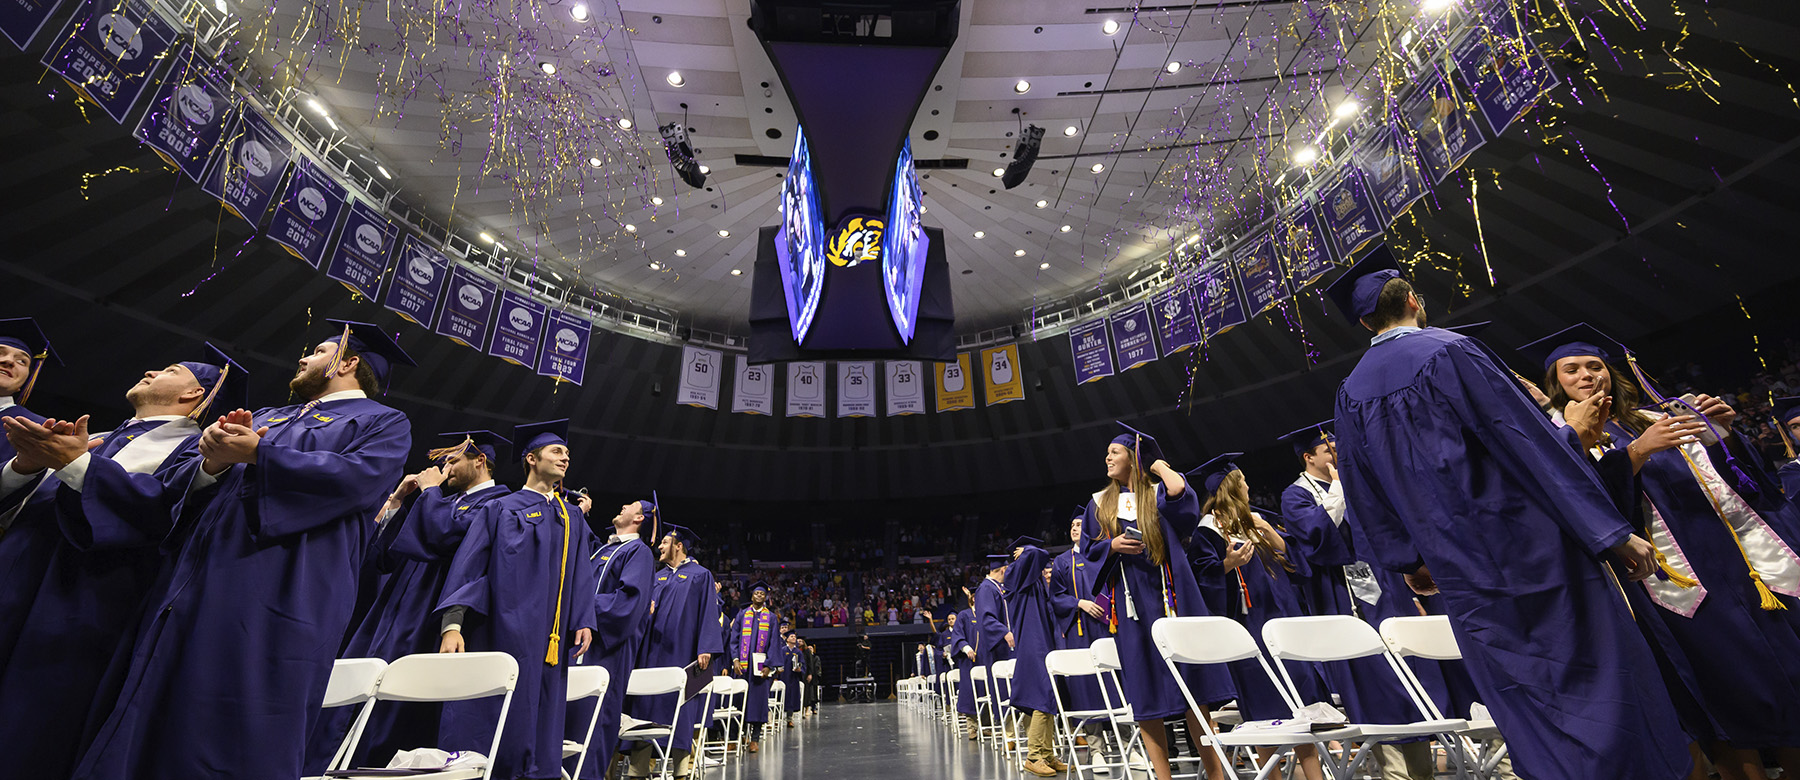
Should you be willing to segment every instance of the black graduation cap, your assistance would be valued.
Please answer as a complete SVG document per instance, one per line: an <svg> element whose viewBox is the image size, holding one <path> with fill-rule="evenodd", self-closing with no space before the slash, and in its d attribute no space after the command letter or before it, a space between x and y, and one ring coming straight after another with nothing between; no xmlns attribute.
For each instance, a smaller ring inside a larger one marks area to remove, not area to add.
<svg viewBox="0 0 1800 780"><path fill-rule="evenodd" d="M484 430L462 431L441 433L441 437L454 437L459 440L456 444L432 450L428 453L429 459L436 462L452 454L472 449L476 450L487 458L491 467L497 467L501 460L499 453L510 448L511 442L499 434Z"/></svg>
<svg viewBox="0 0 1800 780"><path fill-rule="evenodd" d="M1583 322L1517 348L1528 359L1541 361L1543 370L1547 371L1563 358L1578 356L1593 356L1609 361L1625 358L1629 351L1623 345L1587 323Z"/></svg>
<svg viewBox="0 0 1800 780"><path fill-rule="evenodd" d="M1376 310L1381 289L1390 281L1404 277L1391 251L1384 245L1378 245L1337 278L1325 290L1326 294L1346 317L1352 320L1359 320L1372 314Z"/></svg>
<svg viewBox="0 0 1800 780"><path fill-rule="evenodd" d="M1336 441L1331 431L1333 420L1326 420L1319 423L1282 435L1278 440L1289 443L1293 448L1297 456L1302 456L1308 453L1321 444Z"/></svg>
<svg viewBox="0 0 1800 780"><path fill-rule="evenodd" d="M1492 321L1481 321L1451 326L1447 326L1443 329L1465 336L1473 337L1488 329L1492 325Z"/></svg>
<svg viewBox="0 0 1800 780"><path fill-rule="evenodd" d="M202 420L214 409L232 409L249 408L248 371L209 341L204 346L204 359L199 361L183 361L179 363L193 375L197 382L207 393L202 402L188 415L191 419Z"/></svg>
<svg viewBox="0 0 1800 780"><path fill-rule="evenodd" d="M568 418L523 424L515 427L514 442L519 443L521 459L528 454L551 444L562 444L567 446Z"/></svg>
<svg viewBox="0 0 1800 780"><path fill-rule="evenodd" d="M64 364L34 319L26 318L0 319L0 345L10 346L28 353L31 357L28 377L18 394L16 402L22 404L26 401L45 361L53 362L59 366Z"/></svg>
<svg viewBox="0 0 1800 780"><path fill-rule="evenodd" d="M1780 424L1784 426L1797 417L1800 417L1800 396L1792 396L1773 399L1774 416Z"/></svg>
<svg viewBox="0 0 1800 780"><path fill-rule="evenodd" d="M339 334L326 340L338 343L347 340L349 348L358 353L370 368L379 385L385 390L393 365L416 366L416 362L400 347L393 337L374 324L337 319L326 320L340 330ZM341 350L328 371L335 370L337 362L341 357Z"/></svg>
<svg viewBox="0 0 1800 780"><path fill-rule="evenodd" d="M1192 480L1200 481L1208 494L1215 492L1227 474L1239 469L1235 462L1236 458L1243 456L1243 452L1230 452L1218 456L1208 461L1187 475Z"/></svg>
<svg viewBox="0 0 1800 780"><path fill-rule="evenodd" d="M1155 438L1120 421L1115 421L1124 432L1114 438L1111 443L1119 444L1133 451L1137 459L1139 468L1147 470L1149 466L1157 461L1166 459Z"/></svg>

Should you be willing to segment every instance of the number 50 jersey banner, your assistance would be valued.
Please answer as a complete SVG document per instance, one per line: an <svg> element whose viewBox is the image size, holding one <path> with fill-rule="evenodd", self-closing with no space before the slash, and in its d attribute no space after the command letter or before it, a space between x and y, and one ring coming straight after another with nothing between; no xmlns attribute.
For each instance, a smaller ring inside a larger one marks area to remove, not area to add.
<svg viewBox="0 0 1800 780"><path fill-rule="evenodd" d="M680 368L680 378L676 400L678 404L717 410L721 389L722 353L684 344Z"/></svg>

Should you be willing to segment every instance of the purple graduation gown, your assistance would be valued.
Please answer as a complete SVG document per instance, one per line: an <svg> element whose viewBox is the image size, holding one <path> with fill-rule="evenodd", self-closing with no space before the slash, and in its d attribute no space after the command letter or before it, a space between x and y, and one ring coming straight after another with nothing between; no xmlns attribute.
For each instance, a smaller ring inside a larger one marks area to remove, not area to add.
<svg viewBox="0 0 1800 780"><path fill-rule="evenodd" d="M20 405L13 404L0 408L0 417L17 417L30 420L40 424L44 422L45 418ZM0 463L11 461L16 455L16 450L10 442L4 435L0 435Z"/></svg>
<svg viewBox="0 0 1800 780"><path fill-rule="evenodd" d="M380 526L366 555L364 569L380 575L379 580L363 580L376 588L364 612L347 635L339 656L343 658L378 658L391 662L407 654L437 652L440 645L439 621L434 617L451 561L479 507L511 492L506 486L496 484L471 494L445 494L438 485L411 494L393 516ZM396 751L438 745L441 704L386 702L372 710L350 767L385 767ZM309 744L305 768L308 775L321 775L343 740L359 708L343 707L325 711L316 726Z"/></svg>
<svg viewBox="0 0 1800 780"><path fill-rule="evenodd" d="M1785 497L1791 506L1800 507L1800 460L1781 465L1778 470L1779 480Z"/></svg>
<svg viewBox="0 0 1800 780"><path fill-rule="evenodd" d="M700 654L710 654L715 658L721 657L725 649L720 631L721 617L714 576L707 568L690 558L676 568L663 567L657 574L653 590L654 609L638 662L638 668L667 667L686 667L695 663ZM639 720L667 724L676 709L679 693L650 697L627 697L624 710ZM682 709L673 739L673 749L691 750L694 728L702 717L703 702L698 697Z"/></svg>
<svg viewBox="0 0 1800 780"><path fill-rule="evenodd" d="M807 671L805 664L804 654L794 652L792 648L783 646L784 664L779 678L784 682L785 689L783 701L784 714L790 716L801 711L803 704L803 688Z"/></svg>
<svg viewBox="0 0 1800 780"><path fill-rule="evenodd" d="M1056 555L1051 563L1052 575L1049 585L1050 602L1053 613L1054 650L1087 649L1094 639L1108 636L1106 624L1079 609L1079 600L1089 599L1092 589L1091 565L1072 547L1068 552ZM1065 705L1072 710L1097 710L1105 707L1097 678L1065 678L1061 680Z"/></svg>
<svg viewBox="0 0 1800 780"><path fill-rule="evenodd" d="M1050 564L1050 555L1039 547L1027 545L1009 566L1005 576L1005 601L1016 643L1013 654L1016 662L1010 693L1012 706L1033 711L1053 714L1057 712L1055 696L1044 658L1056 647L1048 585L1042 573Z"/></svg>
<svg viewBox="0 0 1800 780"><path fill-rule="evenodd" d="M1139 722L1179 716L1189 708L1151 637L1150 624L1167 614L1186 616L1211 616L1180 540L1192 536L1201 518L1196 493L1191 484L1180 496L1170 500L1159 483L1155 491L1162 534L1168 545L1168 564L1163 569L1152 564L1147 554L1113 554L1110 537L1103 536L1094 500L1087 504L1079 547L1094 573L1093 592L1109 609L1108 623L1122 663L1121 681L1125 697ZM1180 666L1180 672L1197 704L1212 707L1234 699L1237 695L1228 670L1218 665L1196 666ZM1137 520L1121 518L1121 528L1137 528ZM1124 600L1128 591L1137 616L1134 620Z"/></svg>
<svg viewBox="0 0 1800 780"><path fill-rule="evenodd" d="M779 639L779 615L766 608L745 607L732 619L725 637L733 664L734 673L744 678L749 686L745 706L745 721L751 723L767 723L769 688L772 677L759 674L750 674L749 669L753 654L762 652L765 656L764 668L780 669L782 660Z"/></svg>
<svg viewBox="0 0 1800 780"><path fill-rule="evenodd" d="M1631 532L1593 472L1480 342L1437 329L1423 329L1372 346L1338 391L1335 419L1340 466L1358 550L1377 565L1404 573L1426 564L1440 587L1470 673L1509 744L1519 776L1545 780L1615 777L1664 780L1685 776L1690 763L1683 734L1648 647L1641 639L1616 585L1596 557Z"/></svg>
<svg viewBox="0 0 1800 780"><path fill-rule="evenodd" d="M162 473L170 490L182 492L173 511L179 521L163 545L171 560L145 599L134 638L114 660L95 714L102 720L73 777L83 779L187 780L196 777L290 777L299 775L307 741L356 598L357 574L372 529L370 520L402 473L412 437L405 414L364 397L258 410L252 428L270 427L258 446L255 463L232 465L209 488L189 490L203 463L196 450ZM109 711L104 708L108 690L118 694Z"/></svg>
<svg viewBox="0 0 1800 780"><path fill-rule="evenodd" d="M493 776L505 780L560 777L567 690L566 666L575 656L575 635L581 628L594 629L594 571L588 559L592 549L592 535L578 505L523 488L482 505L469 520L468 529L451 562L438 610L466 606L470 615L462 628L469 651L499 651L511 654L519 664L519 676L495 761ZM442 710L440 748L488 752L502 701L499 697L447 703ZM556 664L546 662L551 637L560 624Z"/></svg>
<svg viewBox="0 0 1800 780"><path fill-rule="evenodd" d="M609 672L609 686L599 704L601 710L587 758L582 768L582 779L597 780L618 747L617 737L625 690L636 661L648 621L656 554L643 541L633 539L603 544L590 557L596 584L594 607L596 625L592 648L577 662L582 665L599 665ZM570 706L566 738L579 741L583 737L593 706L589 701ZM575 761L572 757L564 765L570 769Z"/></svg>
<svg viewBox="0 0 1800 780"><path fill-rule="evenodd" d="M971 677L976 661L970 657L966 651L976 649L972 636L976 618L972 609L966 608L958 612L958 624L952 632L952 652L959 678L956 709L961 714L973 717L977 714L975 694Z"/></svg>
<svg viewBox="0 0 1800 780"><path fill-rule="evenodd" d="M1208 515L1194 534L1189 554L1197 578L1223 582L1227 596L1225 615L1246 626L1270 664L1276 663L1263 641L1262 628L1269 620L1304 615L1295 581L1312 575L1304 555L1287 532L1279 532L1286 542L1288 562L1296 569L1291 574L1276 558L1259 553L1233 571L1225 571L1221 563L1228 544ZM1293 712L1259 663L1251 659L1228 665L1237 690L1239 710L1247 721L1290 718ZM1318 663L1284 662L1303 705L1331 701ZM1263 517L1279 529L1280 517Z"/></svg>
<svg viewBox="0 0 1800 780"><path fill-rule="evenodd" d="M45 487L45 477L40 475L10 494L0 497L0 517L9 512L17 512L9 526L0 532L0 669L6 666L21 627L49 565L52 551L59 541L53 514L46 510L29 510L24 504L50 501L55 486ZM0 410L0 416L14 416L42 423L46 419L14 404ZM16 451L4 435L0 435L0 468L9 468Z"/></svg>
<svg viewBox="0 0 1800 780"><path fill-rule="evenodd" d="M131 625L162 561L157 546L168 527L173 498L155 473L133 473L111 459L136 437L163 425L167 421L137 421L108 433L91 455L80 493L48 477L33 501L22 509L21 523L45 524L52 533L48 564L27 610L15 626L17 640L9 660L0 665L0 751L20 777L68 777L80 755L84 725L109 663ZM193 436L174 445L155 470L167 469L198 441Z"/></svg>
<svg viewBox="0 0 1800 780"><path fill-rule="evenodd" d="M992 667L995 662L1013 658L1013 648L1007 645L1004 635L1010 631L1009 614L1001 584L985 576L974 591L972 608L976 619L971 625L974 629L967 634L977 653L976 664L984 668L990 685L994 679ZM974 693L980 696L988 696L988 690L985 686Z"/></svg>

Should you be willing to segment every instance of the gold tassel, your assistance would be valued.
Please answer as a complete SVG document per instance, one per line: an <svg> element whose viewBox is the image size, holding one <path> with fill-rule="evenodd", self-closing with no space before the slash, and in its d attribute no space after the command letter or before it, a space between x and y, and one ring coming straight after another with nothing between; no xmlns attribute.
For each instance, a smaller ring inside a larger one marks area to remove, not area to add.
<svg viewBox="0 0 1800 780"><path fill-rule="evenodd" d="M43 360L47 359L49 353L46 348L46 351L32 357L32 362L27 381L18 396L16 403L21 406L27 402L31 393L40 374Z"/></svg>
<svg viewBox="0 0 1800 780"><path fill-rule="evenodd" d="M552 666L558 665L559 661L559 634L552 633L549 637L549 643L545 663Z"/></svg>
<svg viewBox="0 0 1800 780"><path fill-rule="evenodd" d="M1782 611L1787 609L1767 586L1758 572L1751 570L1751 576L1759 596L1761 608L1766 611Z"/></svg>
<svg viewBox="0 0 1800 780"><path fill-rule="evenodd" d="M1688 589L1698 586L1698 581L1676 572L1669 564L1665 555L1659 550L1656 554L1656 561L1659 567L1669 582L1683 589Z"/></svg>

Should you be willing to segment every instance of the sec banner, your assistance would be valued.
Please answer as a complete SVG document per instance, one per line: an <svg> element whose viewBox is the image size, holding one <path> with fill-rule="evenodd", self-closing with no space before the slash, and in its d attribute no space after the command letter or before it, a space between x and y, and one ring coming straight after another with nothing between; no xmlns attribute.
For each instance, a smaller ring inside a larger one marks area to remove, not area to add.
<svg viewBox="0 0 1800 780"><path fill-rule="evenodd" d="M987 368L987 377L984 387L985 405L990 406L1024 399L1022 372L1019 367L1017 345L983 349L982 362Z"/></svg>
<svg viewBox="0 0 1800 780"><path fill-rule="evenodd" d="M960 353L954 363L936 363L936 384L935 391L937 412L971 409L974 407L973 381L970 373L971 364L970 353Z"/></svg>

